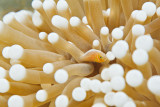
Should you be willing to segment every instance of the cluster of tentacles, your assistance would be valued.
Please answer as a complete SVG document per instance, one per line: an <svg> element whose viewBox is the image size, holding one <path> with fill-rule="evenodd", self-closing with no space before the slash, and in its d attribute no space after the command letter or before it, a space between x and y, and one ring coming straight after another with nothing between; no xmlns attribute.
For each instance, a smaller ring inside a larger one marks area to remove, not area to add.
<svg viewBox="0 0 160 107"><path fill-rule="evenodd" d="M67 107L142 107L160 107L160 36L160 0L33 0L32 2L33 12L25 10L21 10L17 12L10 12L3 17L3 21L0 21L0 75L0 107Z"/></svg>

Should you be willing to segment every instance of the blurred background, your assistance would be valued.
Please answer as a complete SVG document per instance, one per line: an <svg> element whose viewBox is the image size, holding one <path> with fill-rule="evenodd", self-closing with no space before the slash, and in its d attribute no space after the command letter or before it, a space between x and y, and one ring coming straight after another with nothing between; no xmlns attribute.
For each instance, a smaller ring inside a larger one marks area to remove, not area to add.
<svg viewBox="0 0 160 107"><path fill-rule="evenodd" d="M0 0L0 20L3 16L3 15L9 12L14 11L18 11L22 9L32 10L31 3L32 0Z"/></svg>

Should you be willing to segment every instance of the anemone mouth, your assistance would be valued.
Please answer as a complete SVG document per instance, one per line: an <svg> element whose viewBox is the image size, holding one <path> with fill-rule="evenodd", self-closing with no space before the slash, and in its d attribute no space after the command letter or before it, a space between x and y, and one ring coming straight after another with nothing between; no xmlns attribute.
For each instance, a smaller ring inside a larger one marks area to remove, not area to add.
<svg viewBox="0 0 160 107"><path fill-rule="evenodd" d="M0 87L2 103L0 103L0 107L7 106L11 107L34 106L39 106L76 107L76 106L95 107L117 106L120 107L132 107L144 105L148 106L152 105L156 107L160 106L159 102L160 90L159 84L160 82L160 59L160 40L158 35L160 35L160 20L159 16L160 14L159 1L151 0L133 0L82 0L33 0L31 5L35 11L22 10L15 12L10 12L3 17L3 21L0 21L0 52L3 52L0 56Z"/></svg>

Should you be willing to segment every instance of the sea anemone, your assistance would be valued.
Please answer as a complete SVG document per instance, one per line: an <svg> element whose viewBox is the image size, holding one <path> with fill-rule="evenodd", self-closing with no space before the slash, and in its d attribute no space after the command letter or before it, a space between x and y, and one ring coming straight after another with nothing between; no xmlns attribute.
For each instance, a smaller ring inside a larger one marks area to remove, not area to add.
<svg viewBox="0 0 160 107"><path fill-rule="evenodd" d="M15 12L10 12L3 17L3 21L0 21L0 48L1 52L0 61L0 107L38 107L36 106L45 107L114 107L160 107L160 36L160 0L42 0L33 0L31 5L35 11L22 10Z"/></svg>

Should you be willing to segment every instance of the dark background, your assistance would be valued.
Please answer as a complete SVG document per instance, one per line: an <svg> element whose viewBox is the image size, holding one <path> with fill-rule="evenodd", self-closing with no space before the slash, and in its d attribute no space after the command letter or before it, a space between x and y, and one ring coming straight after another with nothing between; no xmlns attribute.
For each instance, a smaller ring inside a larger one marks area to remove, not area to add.
<svg viewBox="0 0 160 107"><path fill-rule="evenodd" d="M32 0L0 0L0 20L3 16L3 15L9 12L13 11L17 11L23 9L32 10L31 3Z"/></svg>

